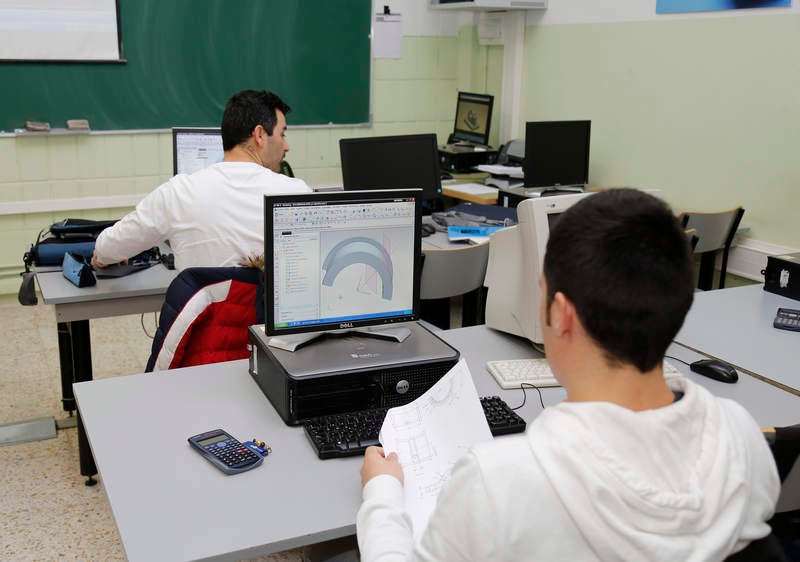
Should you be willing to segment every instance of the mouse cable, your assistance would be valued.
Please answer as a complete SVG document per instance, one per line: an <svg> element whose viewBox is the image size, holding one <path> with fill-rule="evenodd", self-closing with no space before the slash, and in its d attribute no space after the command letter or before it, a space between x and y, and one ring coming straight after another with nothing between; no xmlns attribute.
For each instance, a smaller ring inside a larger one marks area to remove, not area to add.
<svg viewBox="0 0 800 562"><path fill-rule="evenodd" d="M523 393L523 400L521 404L515 408L511 408L511 410L517 410L521 408L525 405L526 401L526 397L525 386L533 388L537 391L542 409L546 408L543 402L543 399L541 391L538 387L530 383L522 382L520 388Z"/></svg>
<svg viewBox="0 0 800 562"><path fill-rule="evenodd" d="M690 363L684 360L674 356L669 355L665 355L664 358L667 359L673 359L678 361L686 365L690 365Z"/></svg>

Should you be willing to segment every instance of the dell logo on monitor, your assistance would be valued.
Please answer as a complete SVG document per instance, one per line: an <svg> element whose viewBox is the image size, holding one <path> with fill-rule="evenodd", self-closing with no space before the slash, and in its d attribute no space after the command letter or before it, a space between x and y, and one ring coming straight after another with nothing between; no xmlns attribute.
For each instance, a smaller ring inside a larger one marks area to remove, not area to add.
<svg viewBox="0 0 800 562"><path fill-rule="evenodd" d="M346 329L353 328L353 323L351 322L344 322L339 324L340 329Z"/></svg>
<svg viewBox="0 0 800 562"><path fill-rule="evenodd" d="M410 386L409 382L406 380L401 380L397 382L396 386L396 390L398 394L404 394L409 390Z"/></svg>

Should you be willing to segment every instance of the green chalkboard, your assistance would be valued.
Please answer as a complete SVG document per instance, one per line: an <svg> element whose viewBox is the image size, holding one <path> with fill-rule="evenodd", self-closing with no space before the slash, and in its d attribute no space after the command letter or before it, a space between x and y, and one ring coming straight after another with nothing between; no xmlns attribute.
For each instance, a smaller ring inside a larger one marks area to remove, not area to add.
<svg viewBox="0 0 800 562"><path fill-rule="evenodd" d="M227 98L241 89L266 89L278 93L292 108L289 124L352 124L369 122L371 0L119 0L124 63L0 63L0 131L24 127L26 121L48 121L53 128L66 127L66 119L88 119L93 130L155 129L177 126L218 126Z"/></svg>

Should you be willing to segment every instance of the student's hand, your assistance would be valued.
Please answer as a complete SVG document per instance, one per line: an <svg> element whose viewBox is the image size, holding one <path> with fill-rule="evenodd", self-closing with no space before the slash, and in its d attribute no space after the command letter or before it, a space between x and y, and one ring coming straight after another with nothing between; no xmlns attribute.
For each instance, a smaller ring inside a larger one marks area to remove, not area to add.
<svg viewBox="0 0 800 562"><path fill-rule="evenodd" d="M364 457L364 462L361 469L362 486L377 475L386 474L393 476L403 483L403 472L396 453L391 453L387 456L385 456L383 448L375 446L371 446L366 449Z"/></svg>

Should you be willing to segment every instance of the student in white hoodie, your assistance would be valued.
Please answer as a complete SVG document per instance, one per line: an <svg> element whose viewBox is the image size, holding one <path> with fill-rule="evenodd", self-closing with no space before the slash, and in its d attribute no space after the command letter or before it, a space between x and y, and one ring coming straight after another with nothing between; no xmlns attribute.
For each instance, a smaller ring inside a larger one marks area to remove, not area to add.
<svg viewBox="0 0 800 562"><path fill-rule="evenodd" d="M124 260L167 240L174 255L176 269L205 266L212 267L237 266L246 258L264 253L264 229L263 198L264 194L306 193L312 191L305 182L279 173L282 160L289 147L286 137L286 115L291 109L277 94L264 91L245 90L233 95L226 104L221 123L224 160L192 174L178 174L147 195L134 210L98 236L92 261L92 266L101 268Z"/></svg>
<svg viewBox="0 0 800 562"><path fill-rule="evenodd" d="M412 540L411 522L404 511L401 468L394 454L384 457L382 448L368 448L362 469L363 501L356 521L362 561L404 560L559 561L563 560L690 561L721 560L767 534L779 491L778 473L764 437L752 417L736 402L717 398L687 379L664 381L661 364L666 349L682 324L694 296L689 242L666 204L645 193L628 189L606 191L586 198L564 213L550 234L542 279L541 319L548 361L569 397L563 403L544 409L524 434L478 445L457 463L418 544Z"/></svg>

